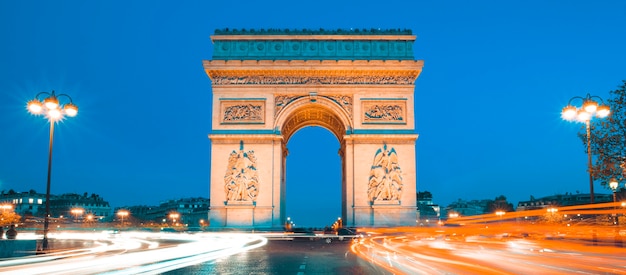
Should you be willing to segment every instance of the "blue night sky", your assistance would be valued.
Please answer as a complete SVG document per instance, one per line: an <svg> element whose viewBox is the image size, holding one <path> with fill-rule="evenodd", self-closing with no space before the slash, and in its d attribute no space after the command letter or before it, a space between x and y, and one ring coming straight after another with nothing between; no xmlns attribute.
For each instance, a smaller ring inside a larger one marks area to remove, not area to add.
<svg viewBox="0 0 626 275"><path fill-rule="evenodd" d="M40 92L68 93L80 109L77 117L66 120L56 127L53 157L52 194L93 192L104 197L113 207L138 204L153 205L168 199L209 196L211 111L211 83L202 68L202 60L212 59L211 36L215 29L230 28L325 29L350 28L411 29L417 37L414 48L415 57L426 63L416 83L415 102L417 149L417 190L432 192L435 203L445 206L458 199L492 199L502 194L515 204L520 200L568 192L589 193L585 148L576 134L582 125L563 121L559 113L571 97L589 93L606 98L626 77L626 1L313 1L0 1L0 190L45 192L48 142L48 121L28 114L25 103ZM287 213L300 226L331 224L340 214L340 167L337 138L322 128L303 128L288 142ZM609 193L596 182L596 193Z"/></svg>

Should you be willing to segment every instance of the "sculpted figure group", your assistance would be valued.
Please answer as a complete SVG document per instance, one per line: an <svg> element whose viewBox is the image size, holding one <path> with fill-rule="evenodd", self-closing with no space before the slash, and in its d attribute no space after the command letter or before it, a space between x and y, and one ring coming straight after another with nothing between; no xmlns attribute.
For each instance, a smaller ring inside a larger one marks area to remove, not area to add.
<svg viewBox="0 0 626 275"><path fill-rule="evenodd" d="M258 177L256 169L256 158L253 151L244 152L242 143L239 151L232 151L229 157L227 171L224 179L226 196L228 201L255 201L259 191L258 186Z"/></svg>
<svg viewBox="0 0 626 275"><path fill-rule="evenodd" d="M377 201L393 201L400 200L402 191L402 184L401 170L398 164L398 157L394 148L388 149L386 143L382 148L378 149L376 153L371 167L368 188L368 196L370 201L374 203Z"/></svg>

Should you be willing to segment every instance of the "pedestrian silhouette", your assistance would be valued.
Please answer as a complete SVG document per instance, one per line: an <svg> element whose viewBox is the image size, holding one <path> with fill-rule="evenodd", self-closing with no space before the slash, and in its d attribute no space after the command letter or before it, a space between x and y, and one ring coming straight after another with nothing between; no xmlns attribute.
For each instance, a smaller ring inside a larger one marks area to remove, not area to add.
<svg viewBox="0 0 626 275"><path fill-rule="evenodd" d="M17 234L17 230L15 229L15 225L12 224L8 230L6 232L6 238L9 239L16 239Z"/></svg>
<svg viewBox="0 0 626 275"><path fill-rule="evenodd" d="M0 226L0 239L2 239L4 235L4 227L2 226Z"/></svg>

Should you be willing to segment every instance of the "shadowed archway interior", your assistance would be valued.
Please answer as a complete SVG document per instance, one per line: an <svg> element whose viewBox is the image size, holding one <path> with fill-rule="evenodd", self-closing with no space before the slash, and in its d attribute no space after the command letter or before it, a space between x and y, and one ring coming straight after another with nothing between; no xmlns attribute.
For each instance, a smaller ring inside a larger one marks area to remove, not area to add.
<svg viewBox="0 0 626 275"><path fill-rule="evenodd" d="M284 122L281 132L287 144L294 133L304 127L309 126L319 126L329 130L338 140L340 144L343 142L343 136L346 131L345 127L339 118L328 109L318 104L310 105L301 108L292 113L292 115Z"/></svg>

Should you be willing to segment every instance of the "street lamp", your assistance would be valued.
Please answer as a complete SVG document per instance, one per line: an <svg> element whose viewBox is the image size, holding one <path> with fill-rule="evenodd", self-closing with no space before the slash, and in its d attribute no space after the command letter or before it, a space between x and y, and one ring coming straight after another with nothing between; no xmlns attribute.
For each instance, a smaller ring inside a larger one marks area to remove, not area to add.
<svg viewBox="0 0 626 275"><path fill-rule="evenodd" d="M614 178L612 178L609 183L609 185L613 192L613 196L614 208L616 211L616 192L619 185L619 182ZM618 223L618 218L616 213L613 214L614 218L614 224L617 225Z"/></svg>
<svg viewBox="0 0 626 275"><path fill-rule="evenodd" d="M124 218L128 216L129 215L129 211L125 210L119 210L117 213L117 215L120 217L121 227L125 226L124 225Z"/></svg>
<svg viewBox="0 0 626 275"><path fill-rule="evenodd" d="M499 210L495 212L495 216L496 214L499 218L500 223L502 223L502 217L507 213L504 211Z"/></svg>
<svg viewBox="0 0 626 275"><path fill-rule="evenodd" d="M44 235L42 243L42 249L47 251L48 245L48 232L50 212L50 186L51 174L52 154L54 131L54 124L62 119L66 116L73 117L77 115L78 111L77 105L73 104L71 97L69 95L63 94L56 95L54 90L51 93L43 92L37 94L34 99L30 100L27 105L27 107L30 113L36 115L43 115L48 120L50 125L49 138L49 148L48 165L46 195L46 201L45 208L46 212L44 220ZM58 99L65 98L70 101L66 103L61 103Z"/></svg>
<svg viewBox="0 0 626 275"><path fill-rule="evenodd" d="M74 215L75 221L78 221L78 216L82 215L84 212L84 210L80 208L74 208L73 210L72 208L70 212Z"/></svg>
<svg viewBox="0 0 626 275"><path fill-rule="evenodd" d="M587 149L588 159L588 167L590 190L590 203L594 203L593 178L592 167L591 140L591 135L590 122L593 117L604 118L610 114L610 109L608 105L600 105L594 98L599 100L603 104L604 104L603 100L599 97L588 94L583 98L577 96L570 99L567 106L562 109L562 118L569 121L584 122L586 125ZM576 107L570 104L576 99L580 99L583 103L581 107Z"/></svg>
<svg viewBox="0 0 626 275"><path fill-rule="evenodd" d="M175 225L177 220L180 216L180 214L176 213L170 213L169 216L170 220L171 218L174 226Z"/></svg>
<svg viewBox="0 0 626 275"><path fill-rule="evenodd" d="M13 207L11 204L2 204L1 206L0 204L0 210L1 208L3 213L14 208Z"/></svg>

